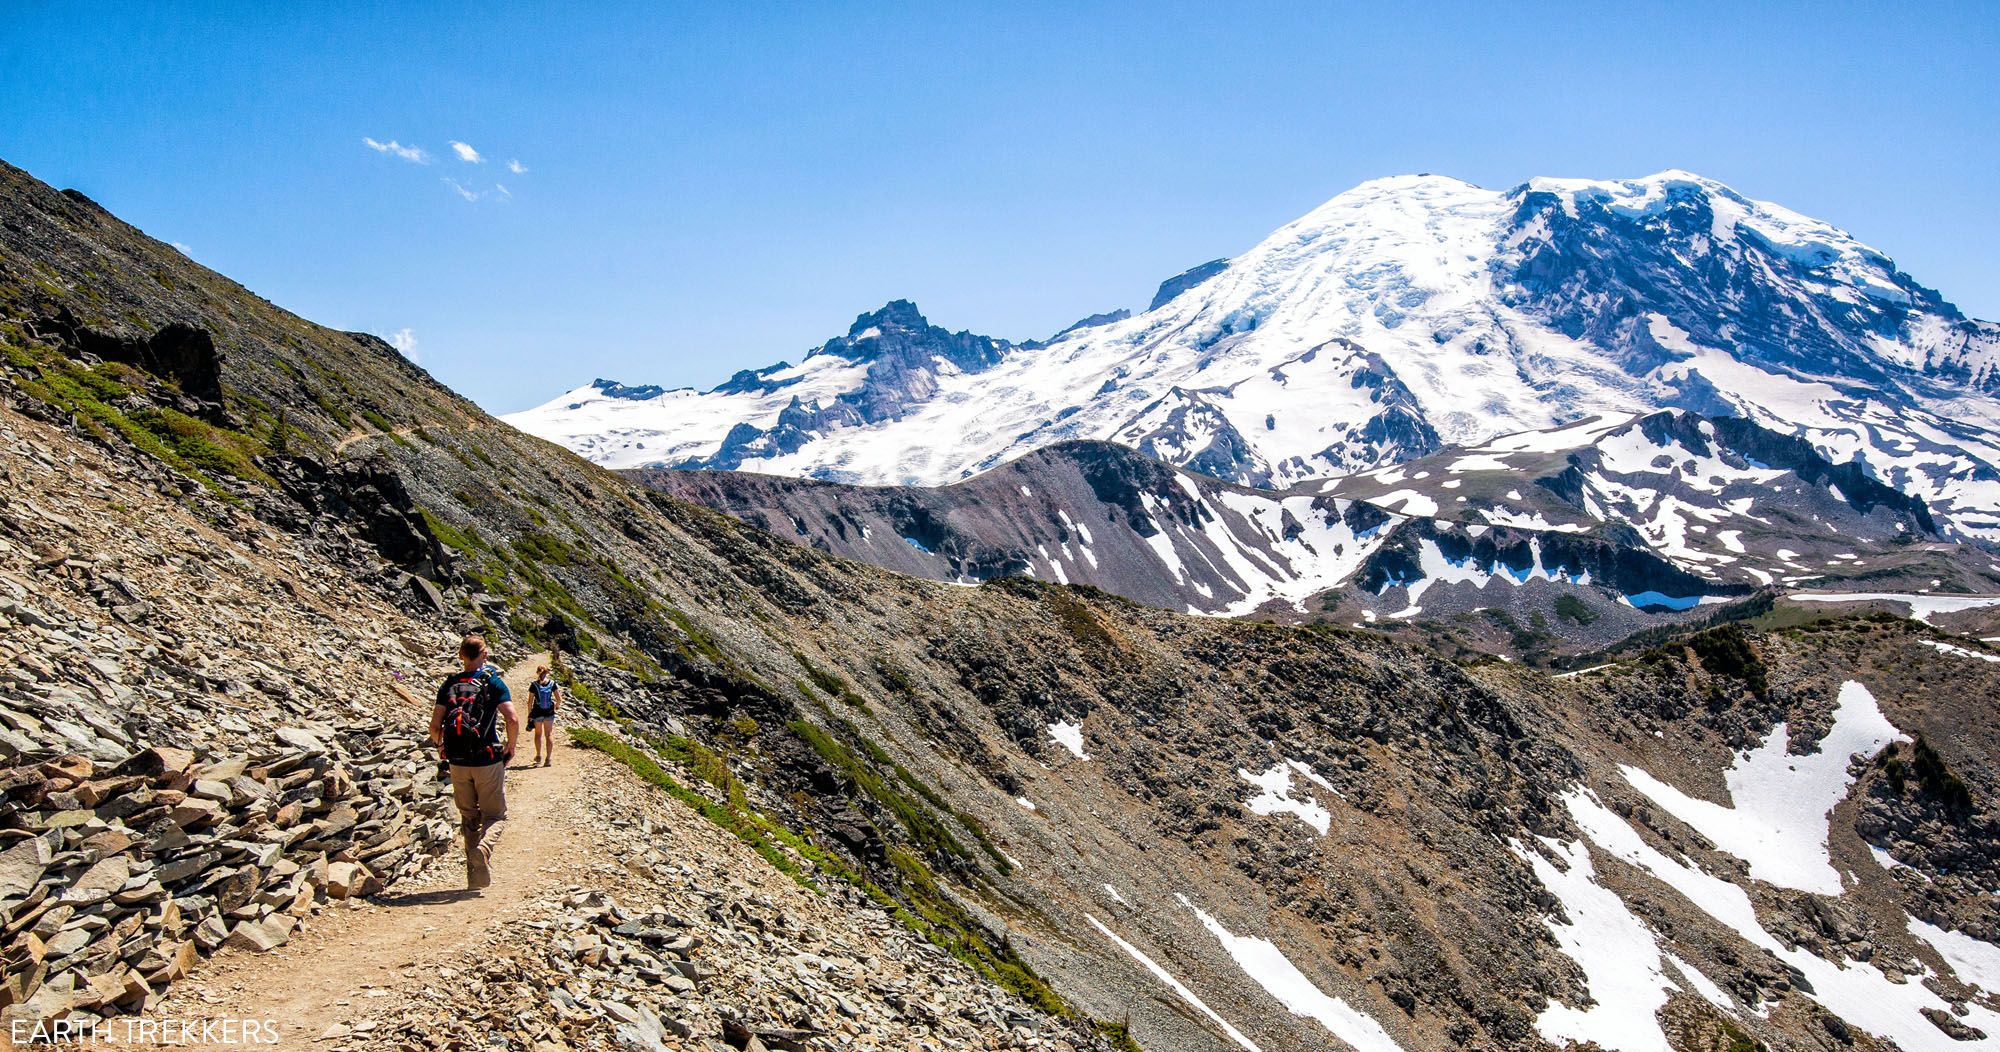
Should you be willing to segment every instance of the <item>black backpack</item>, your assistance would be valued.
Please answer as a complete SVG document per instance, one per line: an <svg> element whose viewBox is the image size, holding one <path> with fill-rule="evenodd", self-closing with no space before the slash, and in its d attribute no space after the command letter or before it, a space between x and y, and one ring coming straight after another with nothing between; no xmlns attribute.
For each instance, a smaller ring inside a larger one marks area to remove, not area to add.
<svg viewBox="0 0 2000 1052"><path fill-rule="evenodd" d="M498 701L493 681L497 674L489 665L470 677L454 679L447 687L444 695L443 744L446 759L453 764L474 766L490 764L503 758L503 750L495 735Z"/></svg>

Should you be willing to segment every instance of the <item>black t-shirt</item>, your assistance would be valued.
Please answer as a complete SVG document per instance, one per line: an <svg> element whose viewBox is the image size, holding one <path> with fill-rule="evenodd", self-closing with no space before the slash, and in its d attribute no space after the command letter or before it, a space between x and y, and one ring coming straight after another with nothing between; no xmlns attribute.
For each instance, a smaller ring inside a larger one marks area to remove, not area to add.
<svg viewBox="0 0 2000 1052"><path fill-rule="evenodd" d="M456 673L446 678L438 690L437 705L445 709L444 743L447 761L456 766L484 766L503 761L503 748L497 712L499 705L511 701L510 691L498 670L489 664L476 671ZM468 707L473 729L471 737L454 735L449 722L455 702L461 698Z"/></svg>

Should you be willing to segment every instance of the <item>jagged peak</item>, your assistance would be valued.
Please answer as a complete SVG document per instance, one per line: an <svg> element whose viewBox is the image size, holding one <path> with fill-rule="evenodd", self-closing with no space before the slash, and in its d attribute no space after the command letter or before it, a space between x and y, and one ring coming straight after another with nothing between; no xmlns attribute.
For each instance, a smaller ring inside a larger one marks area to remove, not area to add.
<svg viewBox="0 0 2000 1052"><path fill-rule="evenodd" d="M871 328L879 329L889 327L921 331L931 326L914 301L899 298L889 301L877 310L859 315L848 331L848 339L858 339Z"/></svg>

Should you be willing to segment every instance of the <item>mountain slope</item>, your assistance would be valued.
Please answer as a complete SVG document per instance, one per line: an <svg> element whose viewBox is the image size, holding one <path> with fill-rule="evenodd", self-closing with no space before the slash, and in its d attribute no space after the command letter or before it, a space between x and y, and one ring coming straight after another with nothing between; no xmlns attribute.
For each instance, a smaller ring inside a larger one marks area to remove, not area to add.
<svg viewBox="0 0 2000 1052"><path fill-rule="evenodd" d="M834 403L867 398L868 381L823 352L805 360L828 385L791 403L746 404L725 389L614 403L585 388L508 419L611 466L728 467L860 483L947 484L1064 439L1108 439L1234 482L1275 489L1392 464L1507 433L1551 428L1590 413L1630 413L1670 407L1748 419L1803 438L1836 464L1858 459L1874 478L1925 501L1950 533L2000 539L2000 402L1995 395L2000 328L1971 319L1838 229L1684 172L1620 182L1539 179L1499 192L1432 175L1376 180L1344 193L1141 314L1030 348L1009 350L979 371L937 353L918 397L896 397L894 413L862 420ZM833 415L805 421L817 398Z"/></svg>
<svg viewBox="0 0 2000 1052"><path fill-rule="evenodd" d="M1816 455L1806 443L1741 420L1666 411L1643 417L1599 418L1276 493L1231 485L1107 443L1062 443L947 487L862 487L739 472L654 469L632 473L643 485L715 508L813 547L906 573L966 584L1011 574L1093 586L1148 604L1206 614L1248 614L1388 624L1406 618L1448 622L1489 609L1521 622L1566 623L1544 645L1566 652L1594 649L1668 617L1768 586L1962 592L2000 589L2000 569L1985 552L1942 539L1923 504ZM1494 640L1518 657L1517 632Z"/></svg>
<svg viewBox="0 0 2000 1052"><path fill-rule="evenodd" d="M1123 1020L1146 1049L1541 1049L1587 1038L1616 1049L1813 1048L1840 1034L1861 1048L1977 1049L2000 1043L1992 997L2000 737L1983 710L2000 676L1983 644L1900 619L1818 621L1766 633L1719 628L1570 680L1498 664L1462 667L1377 635L1182 615L1020 578L963 589L841 560L653 491L495 422L374 345L289 317L99 211L0 168L0 421L7 476L5 574L39 584L3 606L16 675L0 678L8 753L7 851L5 913L8 1010L67 1004L78 988L115 1006L157 993L125 985L129 964L181 930L186 910L262 912L264 889L242 874L251 839L172 859L171 830L60 789L22 805L68 748L114 755L145 743L213 753L307 703L339 745L287 788L338 825L353 791L373 818L414 805L416 777L340 781L336 758L411 764L422 708L365 719L332 697L313 630L338 634L354 664L403 671L449 630L482 623L505 651L559 650L595 742L650 778L818 900L855 909L853 926L904 968L933 958L969 993L948 1047L1107 1048L1087 1020ZM847 996L915 1035L957 1006L879 983L868 946L773 962L727 1017L657 987L558 973L550 955L613 961L690 922L706 934L678 976L811 940L799 914L707 867L648 857L644 806L621 828L627 870L666 885L602 931L521 934L475 981L520 997L575 1045L608 1044L643 1017L621 995L685 1013L694 1040L832 1042L803 1026ZM201 600L171 603L173 640L120 648L122 692L98 649L139 617L128 591L184 582ZM136 806L193 816L256 790L196 784ZM396 1034L458 1034L459 1005L434 1001ZM190 664L196 640L255 657L242 674ZM133 546L125 572L85 551L42 552L53 541ZM113 897L157 894L174 902L99 915ZM259 818L280 828L281 799L258 796ZM701 916L650 906L701 899ZM454 998L476 978L435 976Z"/></svg>

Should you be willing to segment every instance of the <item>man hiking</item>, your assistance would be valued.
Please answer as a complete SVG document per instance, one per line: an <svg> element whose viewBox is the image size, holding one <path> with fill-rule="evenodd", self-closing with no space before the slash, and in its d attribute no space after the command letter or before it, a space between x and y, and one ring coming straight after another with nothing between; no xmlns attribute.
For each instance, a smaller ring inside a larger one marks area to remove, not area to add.
<svg viewBox="0 0 2000 1052"><path fill-rule="evenodd" d="M460 814L466 852L467 888L477 890L489 886L491 853L506 820L505 775L518 738L519 724L508 688L500 671L490 663L485 639L476 633L464 636L458 654L463 669L447 678L439 688L429 733L450 766L454 800ZM503 746L498 729L503 718L506 732Z"/></svg>
<svg viewBox="0 0 2000 1052"><path fill-rule="evenodd" d="M547 666L537 668L537 676L530 687L532 698L528 721L535 748L534 764L545 768L553 763L553 722L562 700L563 690L553 679Z"/></svg>

